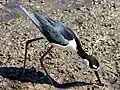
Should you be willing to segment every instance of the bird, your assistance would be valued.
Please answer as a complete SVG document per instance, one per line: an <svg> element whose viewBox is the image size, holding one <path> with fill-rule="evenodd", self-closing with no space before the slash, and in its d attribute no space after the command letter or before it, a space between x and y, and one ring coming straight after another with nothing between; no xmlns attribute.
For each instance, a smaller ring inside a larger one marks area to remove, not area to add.
<svg viewBox="0 0 120 90"><path fill-rule="evenodd" d="M71 29L65 25L61 22L57 20L51 18L47 16L42 16L36 12L31 12L29 11L21 5L18 6L22 9L22 10L31 20L33 22L43 35L44 37L37 38L26 41L25 51L24 62L24 66L23 64L24 69L23 72L25 72L26 59L27 55L27 48L28 44L32 42L37 40L44 39L44 38L48 40L51 44L51 45L48 49L39 60L40 60L41 67L43 68L47 76L49 76L49 75L43 63L44 57L50 52L53 47L58 46L63 48L64 49L69 49L76 52L83 60L87 60L87 62L90 68L94 71L96 76L98 79L100 86L102 82L101 82L98 72L97 72L100 66L99 62L94 56L90 55L87 54L83 49L79 39L76 33ZM50 77L49 79L52 84L54 84L51 79Z"/></svg>

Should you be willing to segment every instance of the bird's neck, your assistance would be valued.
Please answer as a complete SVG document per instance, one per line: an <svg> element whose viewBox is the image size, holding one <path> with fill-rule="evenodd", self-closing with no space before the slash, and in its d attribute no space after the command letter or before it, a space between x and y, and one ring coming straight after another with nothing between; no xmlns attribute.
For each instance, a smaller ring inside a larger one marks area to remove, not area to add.
<svg viewBox="0 0 120 90"><path fill-rule="evenodd" d="M78 55L83 59L87 59L88 61L88 54L81 48L79 48L77 52Z"/></svg>
<svg viewBox="0 0 120 90"><path fill-rule="evenodd" d="M76 38L77 48L78 52L77 50L77 54L83 59L87 59L88 60L87 56L88 57L89 56L83 49L81 45L79 40L77 39L79 38Z"/></svg>

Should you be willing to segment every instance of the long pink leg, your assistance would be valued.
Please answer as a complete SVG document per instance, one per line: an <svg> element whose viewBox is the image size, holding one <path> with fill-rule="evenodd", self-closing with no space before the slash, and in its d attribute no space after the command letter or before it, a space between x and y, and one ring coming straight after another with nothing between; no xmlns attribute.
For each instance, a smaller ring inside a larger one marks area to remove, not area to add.
<svg viewBox="0 0 120 90"><path fill-rule="evenodd" d="M24 75L25 71L26 62L27 56L27 48L30 43L34 41L40 40L41 39L45 39L42 37L38 38L37 38L29 40L26 41L25 50L24 62L22 75Z"/></svg>
<svg viewBox="0 0 120 90"><path fill-rule="evenodd" d="M41 66L44 70L50 81L52 85L54 85L50 77L49 76L49 75L43 63L44 57L50 52L53 47L52 45L43 55L44 56L41 56L40 60Z"/></svg>

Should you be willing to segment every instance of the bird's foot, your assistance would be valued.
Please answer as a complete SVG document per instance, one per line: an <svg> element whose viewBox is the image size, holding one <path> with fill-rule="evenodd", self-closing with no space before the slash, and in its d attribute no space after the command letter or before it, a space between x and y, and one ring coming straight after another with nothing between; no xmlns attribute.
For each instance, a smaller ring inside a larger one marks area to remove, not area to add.
<svg viewBox="0 0 120 90"><path fill-rule="evenodd" d="M101 86L105 86L104 85L101 81L97 80L96 83L97 81L97 85Z"/></svg>

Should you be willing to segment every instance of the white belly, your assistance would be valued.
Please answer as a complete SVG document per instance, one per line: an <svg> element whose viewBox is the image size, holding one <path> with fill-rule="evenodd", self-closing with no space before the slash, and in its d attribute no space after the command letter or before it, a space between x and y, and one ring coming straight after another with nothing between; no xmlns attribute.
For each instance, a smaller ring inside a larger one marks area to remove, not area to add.
<svg viewBox="0 0 120 90"><path fill-rule="evenodd" d="M76 48L77 47L75 39L71 40L70 40L68 45L64 46L57 44L53 43L54 46L56 47L65 49L71 51L75 51L76 52L77 51Z"/></svg>

